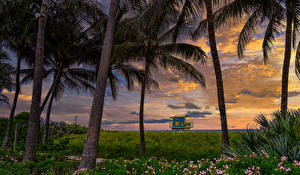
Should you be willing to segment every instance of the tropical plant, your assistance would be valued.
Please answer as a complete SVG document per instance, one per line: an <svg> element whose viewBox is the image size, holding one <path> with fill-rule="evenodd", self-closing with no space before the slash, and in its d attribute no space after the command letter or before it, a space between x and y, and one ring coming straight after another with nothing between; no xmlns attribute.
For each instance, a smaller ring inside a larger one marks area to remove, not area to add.
<svg viewBox="0 0 300 175"><path fill-rule="evenodd" d="M268 54L274 44L275 38L279 35L285 30L285 50L282 73L282 81L281 104L281 111L283 112L287 111L288 97L288 80L292 46L295 47L296 43L297 32L299 31L300 17L299 13L300 9L299 0L287 0L281 1L273 0L267 1L261 0L247 1L239 0L235 0L228 4L223 8L216 12L215 19L217 24L220 25L225 21L235 18L242 18L243 14L247 14L248 16L247 20L239 36L238 51L239 56L242 57L246 46L251 40L258 31L256 27L261 27L265 32L262 48L263 48L263 52L265 64L268 59Z"/></svg>
<svg viewBox="0 0 300 175"><path fill-rule="evenodd" d="M10 104L9 101L8 97L3 94L2 93L4 89L11 91L12 89L14 85L12 81L12 77L11 76L14 70L13 66L6 62L7 61L9 60L5 53L0 53L0 103L5 103L9 105Z"/></svg>
<svg viewBox="0 0 300 175"><path fill-rule="evenodd" d="M101 125L102 115L104 105L104 101L106 85L110 59L113 42L114 30L116 21L116 17L119 5L119 0L112 0L110 6L110 10L108 19L106 27L106 31L102 49L101 58L99 69L97 77L96 87L93 101L88 128L87 136L82 154L82 158L80 162L80 168L94 168L96 164L96 158L99 138L99 134Z"/></svg>
<svg viewBox="0 0 300 175"><path fill-rule="evenodd" d="M174 42L185 37L191 34L191 38L195 40L199 39L206 32L208 32L208 36L214 67L216 79L218 99L218 108L220 112L221 125L222 133L222 142L223 147L229 146L229 139L226 112L223 83L221 67L220 63L216 44L215 33L215 25L213 10L227 2L227 1L201 0L202 1L188 0L183 1L179 0L165 0L161 1L157 0L153 0L153 5L149 7L145 14L149 15L153 15L157 12L161 11L164 9L168 9L171 11L175 11L175 13L168 13L172 14L175 22L172 26L170 31L172 40ZM207 19L202 19L203 11L207 11L206 12Z"/></svg>
<svg viewBox="0 0 300 175"><path fill-rule="evenodd" d="M172 21L172 17L168 12L173 12L166 8L159 11L155 14L149 14L145 15L148 11L157 1L152 2L142 2L139 7L140 9L136 10L138 16L132 20L130 29L129 30L131 38L129 41L116 45L113 50L113 58L121 58L127 61L134 61L143 64L145 74L142 82L139 119L140 135L140 152L143 154L146 150L144 135L144 103L146 88L151 88L150 83L147 79L152 75L153 71L158 71L159 67L165 69L170 68L184 74L188 78L205 87L205 83L203 75L194 67L188 62L182 59L189 60L200 61L201 63L205 62L206 55L202 49L196 46L184 43L172 43L172 37L174 30Z"/></svg>
<svg viewBox="0 0 300 175"><path fill-rule="evenodd" d="M6 132L5 138L3 141L2 147L6 147L9 143L12 124L16 107L17 106L18 96L20 92L21 85L20 84L20 75L21 61L27 62L32 58L34 54L33 50L32 41L36 37L31 34L35 33L35 29L36 19L34 15L36 10L33 5L32 1L26 0L20 0L16 1L7 1L4 3L4 7L0 14L1 21L1 26L0 30L1 34L0 38L2 42L0 43L0 47L5 47L9 49L16 54L16 62L15 83L15 90L13 102L11 106L11 110L9 116L9 120Z"/></svg>
<svg viewBox="0 0 300 175"><path fill-rule="evenodd" d="M299 150L300 142L300 111L289 111L286 113L282 113L279 111L272 113L272 118L268 121L268 117L263 115L259 115L255 118L255 122L258 124L259 128L258 130L252 129L248 129L246 134L242 134L240 146L232 150L240 155L242 155L255 153L260 155L263 151L271 155L277 154L278 155L287 157L291 161L300 159L300 148Z"/></svg>
<svg viewBox="0 0 300 175"><path fill-rule="evenodd" d="M40 129L40 121L41 105L40 107L41 99L42 88L43 74L43 70L44 48L44 44L46 24L48 15L49 4L49 0L42 0L38 26L38 28L36 50L35 62L34 77L33 86L32 101L30 111L30 117L28 130L27 134L24 154L23 161L31 160L31 161L35 159L36 155L37 148Z"/></svg>
<svg viewBox="0 0 300 175"><path fill-rule="evenodd" d="M222 136L222 147L226 147L230 145L227 122L226 111L225 101L223 83L221 66L219 58L218 53L215 35L215 24L213 10L213 6L216 2L212 0L205 0L204 3L206 8L207 16L207 29L210 47L211 51L211 55L213 60L214 67L216 79L217 88L218 100L218 106L220 113L221 124ZM197 37L197 30L196 30L195 33Z"/></svg>

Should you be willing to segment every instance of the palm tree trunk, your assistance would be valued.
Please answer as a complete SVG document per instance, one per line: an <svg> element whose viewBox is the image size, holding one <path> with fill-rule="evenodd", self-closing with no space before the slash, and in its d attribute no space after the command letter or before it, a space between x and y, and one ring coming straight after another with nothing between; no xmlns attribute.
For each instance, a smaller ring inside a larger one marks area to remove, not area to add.
<svg viewBox="0 0 300 175"><path fill-rule="evenodd" d="M45 125L45 127L43 139L43 143L46 144L47 144L49 132L49 127L50 117L52 106L53 101L55 96L55 93L52 93L50 98L47 110Z"/></svg>
<svg viewBox="0 0 300 175"><path fill-rule="evenodd" d="M41 111L40 107L42 90L43 70L44 46L45 29L48 15L48 8L49 4L48 0L43 0L41 6L40 16L39 19L37 39L36 50L35 62L34 77L33 85L32 100L30 111L30 117L28 129L27 134L24 154L23 161L31 160L31 161L35 159L38 145L39 134L40 130L40 115Z"/></svg>
<svg viewBox="0 0 300 175"><path fill-rule="evenodd" d="M112 0L110 6L110 10L106 30L101 57L97 79L96 87L94 95L90 117L86 139L82 155L82 158L80 162L80 168L94 168L96 164L97 148L98 148L99 136L101 125L102 115L103 111L104 103L105 92L110 59L113 41L113 37L116 19L116 15L118 10L119 0Z"/></svg>
<svg viewBox="0 0 300 175"><path fill-rule="evenodd" d="M61 63L60 68L54 77L53 88L48 106L46 115L45 128L43 139L43 143L46 144L47 144L49 133L49 128L50 116L53 102L56 92L57 92L58 84L60 80L62 72L62 65Z"/></svg>
<svg viewBox="0 0 300 175"><path fill-rule="evenodd" d="M205 0L206 8L207 12L208 30L211 53L213 60L214 67L216 79L217 89L218 99L218 103L220 114L221 121L222 137L222 147L226 147L230 145L228 131L227 122L226 111L224 93L222 76L222 72L218 54L215 36L214 23L214 18L212 10L212 0Z"/></svg>
<svg viewBox="0 0 300 175"><path fill-rule="evenodd" d="M10 136L13 123L14 115L17 103L20 90L20 73L21 55L19 50L17 53L17 59L16 76L16 81L15 79L16 88L14 96L14 98L12 106L9 117L9 121L7 127L5 137L3 141L2 147L5 148L7 147L10 139Z"/></svg>
<svg viewBox="0 0 300 175"><path fill-rule="evenodd" d="M139 119L140 139L140 153L143 154L145 153L146 149L145 141L144 130L144 106L145 92L147 84L146 80L147 80L149 68L149 63L148 58L146 58L145 65L145 72L142 84L141 94L140 107Z"/></svg>
<svg viewBox="0 0 300 175"><path fill-rule="evenodd" d="M54 82L53 82L49 90L48 91L46 96L41 106L41 108L40 112L42 113L42 112L48 101L52 92L54 84Z"/></svg>
<svg viewBox="0 0 300 175"><path fill-rule="evenodd" d="M293 4L292 0L287 0L286 4L287 8L287 19L286 32L285 51L283 68L282 73L282 84L281 103L281 110L282 112L286 112L287 111L288 101L288 89L289 71L291 55L291 51L292 35L292 31L293 11Z"/></svg>

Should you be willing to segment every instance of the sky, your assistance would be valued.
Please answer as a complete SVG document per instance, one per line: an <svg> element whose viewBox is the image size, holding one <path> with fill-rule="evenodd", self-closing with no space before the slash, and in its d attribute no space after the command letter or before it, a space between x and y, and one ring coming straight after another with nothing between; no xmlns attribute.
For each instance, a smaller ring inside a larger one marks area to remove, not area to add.
<svg viewBox="0 0 300 175"><path fill-rule="evenodd" d="M223 74L224 88L227 114L228 126L229 129L244 129L248 127L256 127L253 119L260 113L267 115L280 108L281 76L282 66L284 51L284 34L278 37L270 55L268 62L264 66L262 54L262 41L263 31L257 34L247 47L244 58L239 59L237 55L237 47L238 35L242 28L244 22L242 21L231 27L227 27L216 31L218 48ZM145 130L170 130L169 125L169 116L189 114L192 116L187 120L193 122L195 130L220 129L220 120L217 102L216 82L207 37L204 37L195 42L187 41L186 42L199 46L209 55L205 66L193 62L193 64L198 70L204 74L206 81L206 88L201 87L200 85L192 82L179 73L172 70L162 70L154 75L160 86L158 90L147 91L145 102ZM103 115L102 126L103 129L117 130L138 130L138 119L140 96L140 87L136 86L133 91L128 92L125 86L121 86L117 100L113 101L111 96L107 93ZM58 121L74 122L75 116L77 116L77 122L83 125L88 125L89 116L93 97L89 94L66 91L62 98L54 102L52 111L51 120ZM294 64L295 52L293 51L290 70L289 91L289 109L296 109L300 108L300 80L296 77ZM25 111L29 111L31 102L32 84L22 86L17 106L16 113ZM4 105L0 105L0 117L8 117L10 109ZM49 88L50 80L44 81L43 94L44 98ZM3 91L12 101L14 92ZM45 112L41 114L44 119Z"/></svg>

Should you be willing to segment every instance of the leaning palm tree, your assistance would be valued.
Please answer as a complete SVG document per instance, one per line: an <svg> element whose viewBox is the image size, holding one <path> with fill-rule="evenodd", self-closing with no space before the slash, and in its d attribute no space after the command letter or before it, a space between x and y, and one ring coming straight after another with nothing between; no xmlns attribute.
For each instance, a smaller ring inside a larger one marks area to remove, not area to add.
<svg viewBox="0 0 300 175"><path fill-rule="evenodd" d="M145 153L146 149L144 131L144 103L146 91L150 84L148 80L152 75L154 71L158 71L161 68L166 69L170 68L184 74L189 78L202 86L205 86L204 76L191 64L184 60L190 60L199 61L204 64L206 56L202 49L196 46L184 43L172 43L172 35L174 31L172 27L172 16L169 16L168 9L164 9L154 15L144 16L143 13L138 14L136 18L131 22L132 25L130 37L134 38L130 41L119 44L114 47L113 54L113 58L121 58L128 61L134 61L144 65L144 72L145 72L141 88L140 108L139 117L140 139L140 150L141 154ZM146 10L154 4L145 2L140 4ZM138 13L144 11L138 9Z"/></svg>
<svg viewBox="0 0 300 175"><path fill-rule="evenodd" d="M275 37L285 30L285 50L282 73L282 81L281 104L281 111L286 113L288 104L288 80L292 46L296 46L296 39L297 33L299 29L300 19L300 14L299 13L300 9L299 0L285 0L281 1L273 0L268 1L260 0L249 1L235 0L226 6L216 13L216 19L217 23L221 22L229 18L241 18L244 13L248 14L249 16L242 30L239 38L238 49L239 56L242 56L246 45L250 42L254 35L257 31L256 28L260 26L264 26L265 32L263 44L263 51L265 63L268 58L268 53L273 45L274 45Z"/></svg>
<svg viewBox="0 0 300 175"><path fill-rule="evenodd" d="M46 25L48 14L49 1L47 0L42 0L40 13L39 20L37 38L36 50L34 76L33 86L32 101L30 112L30 117L28 129L27 134L24 154L23 161L32 160L34 160L36 156L37 147L38 143L38 139L40 130L39 131L40 125L40 107L42 90L43 72L44 42Z"/></svg>
<svg viewBox="0 0 300 175"><path fill-rule="evenodd" d="M11 106L11 110L8 118L9 120L4 140L3 141L2 147L6 148L9 142L12 126L15 111L21 86L20 83L20 75L21 61L25 61L29 59L34 54L32 48L31 42L27 41L33 40L34 36L30 33L34 33L36 20L34 15L35 11L32 5L32 1L26 0L21 0L19 1L9 1L5 2L4 9L0 12L1 23L1 27L0 31L1 35L0 38L2 42L0 47L5 47L16 53L16 60L15 85L15 90L13 102ZM29 7L32 6L32 8Z"/></svg>
<svg viewBox="0 0 300 175"><path fill-rule="evenodd" d="M110 6L110 10L108 19L106 27L106 31L104 41L103 48L102 46L101 61L99 67L95 92L88 127L88 131L82 155L82 158L80 162L80 168L91 168L95 167L96 161L97 150L99 138L99 133L101 125L102 115L104 104L104 100L106 84L109 67L109 63L113 42L113 36L115 25L116 19L116 15L118 10L119 4L119 0L112 0Z"/></svg>

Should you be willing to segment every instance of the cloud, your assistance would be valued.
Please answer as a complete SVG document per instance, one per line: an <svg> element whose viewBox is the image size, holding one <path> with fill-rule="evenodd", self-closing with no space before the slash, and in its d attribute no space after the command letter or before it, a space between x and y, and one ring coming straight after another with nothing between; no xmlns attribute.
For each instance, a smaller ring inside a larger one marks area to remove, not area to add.
<svg viewBox="0 0 300 175"><path fill-rule="evenodd" d="M190 112L192 111L188 111L187 114L190 115L191 118L204 118L208 116L206 115L212 115L212 113L207 111L202 112L196 111Z"/></svg>
<svg viewBox="0 0 300 175"><path fill-rule="evenodd" d="M179 104L178 106L176 105L169 104L168 107L174 109L184 109L182 108L191 109L202 109L193 103L186 103L180 106Z"/></svg>
<svg viewBox="0 0 300 175"><path fill-rule="evenodd" d="M201 108L196 105L192 103L185 103L185 108L188 109L199 109Z"/></svg>
<svg viewBox="0 0 300 175"><path fill-rule="evenodd" d="M296 91L290 91L292 92L288 92L288 96L290 97L294 97L300 95L300 92Z"/></svg>
<svg viewBox="0 0 300 175"><path fill-rule="evenodd" d="M246 89L244 89L238 94L253 96L251 97L262 98L269 97L280 98L280 94L275 93L269 90L263 89L262 91L264 92L254 92L250 90ZM295 95L297 94L295 93L297 92L293 93ZM300 93L298 94L297 95L299 95Z"/></svg>
<svg viewBox="0 0 300 175"><path fill-rule="evenodd" d="M237 99L233 99L231 100L225 101L225 103L233 103L231 104L237 103Z"/></svg>
<svg viewBox="0 0 300 175"><path fill-rule="evenodd" d="M144 120L144 123L151 123L149 124L158 123L167 123L172 121L169 119L150 119L148 120ZM119 122L116 124L135 124L140 122L136 120L129 120L131 121Z"/></svg>
<svg viewBox="0 0 300 175"><path fill-rule="evenodd" d="M110 125L115 124L113 122L108 120L105 120L101 122L101 124L106 125Z"/></svg>
<svg viewBox="0 0 300 175"><path fill-rule="evenodd" d="M174 109L181 109L186 107L184 106L178 106L170 104L169 103L168 107Z"/></svg>
<svg viewBox="0 0 300 175"><path fill-rule="evenodd" d="M139 116L139 113L137 112L132 112L129 114Z"/></svg>

